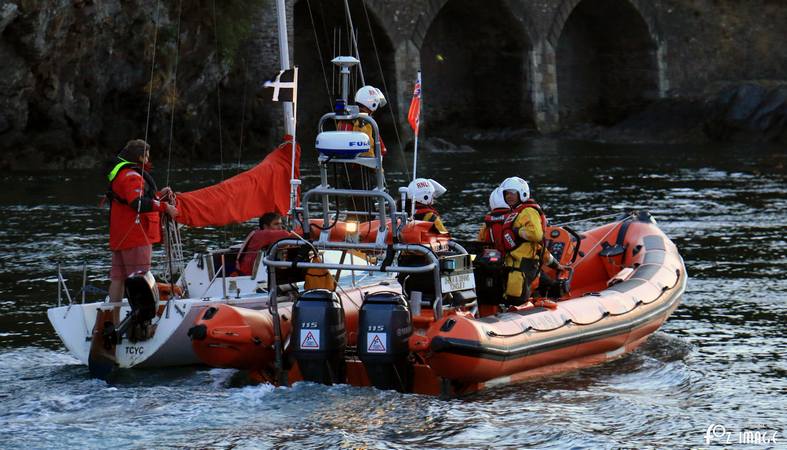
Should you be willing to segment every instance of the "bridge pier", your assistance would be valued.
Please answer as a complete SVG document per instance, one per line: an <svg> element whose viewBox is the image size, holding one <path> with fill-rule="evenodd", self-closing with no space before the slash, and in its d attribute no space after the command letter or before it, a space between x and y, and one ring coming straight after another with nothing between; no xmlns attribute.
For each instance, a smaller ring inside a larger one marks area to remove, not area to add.
<svg viewBox="0 0 787 450"><path fill-rule="evenodd" d="M405 39L396 46L394 53L394 63L396 75L396 86L395 86L398 110L395 111L398 122L401 126L400 130L400 134L403 144L413 139L414 135L412 130L407 122L407 117L412 95L416 73L421 70L420 55L420 49L409 39Z"/></svg>
<svg viewBox="0 0 787 450"><path fill-rule="evenodd" d="M556 52L548 41L541 41L535 45L529 53L531 72L530 78L534 116L534 121L537 129L542 133L550 133L558 130L560 126L557 77L556 60Z"/></svg>

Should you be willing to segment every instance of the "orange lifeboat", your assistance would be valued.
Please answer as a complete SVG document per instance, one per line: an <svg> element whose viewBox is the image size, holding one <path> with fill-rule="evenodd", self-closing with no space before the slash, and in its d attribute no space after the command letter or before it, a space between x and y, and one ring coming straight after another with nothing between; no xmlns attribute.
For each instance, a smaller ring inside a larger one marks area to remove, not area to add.
<svg viewBox="0 0 787 450"><path fill-rule="evenodd" d="M513 382L535 376L583 367L619 357L635 349L663 323L679 304L687 279L684 264L673 243L652 223L640 221L625 221L618 224L611 224L586 232L578 252L583 257L574 265L573 292L549 307L536 299L532 304L498 314L477 318L461 313L449 314L427 327L424 336L414 334L410 346L421 355L433 374L450 381L454 391L459 393L474 391L489 385Z"/></svg>
<svg viewBox="0 0 787 450"><path fill-rule="evenodd" d="M346 319L348 349L344 357L346 372L342 381L354 385L397 389L417 393L451 395L464 394L492 386L583 367L617 358L634 350L659 328L678 305L686 286L687 276L683 262L675 246L646 214L605 225L575 236L561 228L549 228L548 249L564 263L572 262L571 290L549 298L534 298L523 306L505 308L499 305L501 298L489 295L476 281L478 298L465 304L447 305L437 315L425 301L419 314L407 309L407 303L391 303L398 312L407 311L409 326L400 328L359 325L366 303L362 303L366 289L356 289L342 298ZM222 305L212 317L204 317L196 324L206 326L202 338L192 336L194 349L203 361L211 365L251 369L270 382L274 359L271 316L267 311L240 310ZM369 362L379 357L371 352L387 352L393 344L392 338L404 336L407 355L386 366L396 371L399 383L379 385L382 364L372 368ZM290 336L289 309L281 308L283 336ZM289 373L289 382L308 379L295 363ZM391 290L387 285L379 290Z"/></svg>

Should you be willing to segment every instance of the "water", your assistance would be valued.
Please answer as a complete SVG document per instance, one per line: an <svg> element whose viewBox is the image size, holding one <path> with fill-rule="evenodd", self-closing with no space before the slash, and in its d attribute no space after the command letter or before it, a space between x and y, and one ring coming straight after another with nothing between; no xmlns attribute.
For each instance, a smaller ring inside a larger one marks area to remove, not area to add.
<svg viewBox="0 0 787 450"><path fill-rule="evenodd" d="M682 304L669 320L641 349L614 362L557 376L490 390L452 401L347 386L325 387L303 383L289 389L250 385L234 370L193 368L125 372L113 386L89 378L87 369L66 353L46 320L45 309L56 303L55 267L60 261L72 287L81 284L81 264L87 263L91 284L107 288L106 219L96 200L104 188L99 172L5 174L0 181L0 419L3 448L191 447L196 448L312 448L317 447L440 448L673 448L706 447L706 430L717 423L731 434L712 436L715 444L730 438L729 448L787 448L785 402L787 371L787 242L787 180L784 149L761 146L620 146L540 140L523 143L474 146L477 152L424 152L418 173L438 179L449 191L438 203L445 221L458 237L472 238L486 209L489 190L506 176L519 175L529 180L533 194L557 223L635 208L649 209L682 252L691 278ZM191 230L184 235L188 249L195 251L242 238L252 223L223 230ZM220 179L218 168L180 169L171 174L175 189L186 190ZM776 444L738 444L738 431L778 432ZM388 155L388 174L393 193L403 179L396 154ZM315 168L305 155L305 185L315 185Z"/></svg>

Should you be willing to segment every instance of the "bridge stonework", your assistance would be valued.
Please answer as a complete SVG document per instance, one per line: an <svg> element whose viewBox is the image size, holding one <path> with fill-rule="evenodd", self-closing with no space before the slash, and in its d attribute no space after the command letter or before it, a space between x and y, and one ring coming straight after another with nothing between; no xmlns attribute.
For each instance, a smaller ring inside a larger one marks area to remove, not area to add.
<svg viewBox="0 0 787 450"><path fill-rule="evenodd" d="M501 108L516 121L505 126L529 125L548 133L574 121L610 123L645 103L659 98L688 95L716 82L752 79L781 79L787 69L787 51L784 45L787 8L775 8L766 0L743 2L731 0L350 0L356 7L362 1L375 24L377 44L389 42L390 71L384 74L389 80L389 95L400 119L405 118L416 70L423 70L425 100L431 96L445 105L437 106L426 101L425 125L455 123L477 117L477 113L503 101ZM353 17L361 39L365 39L366 18ZM270 36L270 11L257 29ZM325 0L321 7L340 8L342 3L335 0ZM289 0L290 12L299 10L291 6L308 0ZM729 35L738 33L741 37L731 45ZM498 83L493 74L508 74ZM770 8L770 17L761 14L764 7ZM310 0L314 11L321 0ZM308 23L295 18L295 25ZM296 29L295 33L313 33Z"/></svg>

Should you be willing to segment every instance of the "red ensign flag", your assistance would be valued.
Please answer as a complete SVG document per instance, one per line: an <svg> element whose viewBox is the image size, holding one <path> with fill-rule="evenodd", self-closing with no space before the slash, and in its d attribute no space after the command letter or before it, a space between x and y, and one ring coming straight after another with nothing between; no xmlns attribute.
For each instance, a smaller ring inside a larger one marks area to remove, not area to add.
<svg viewBox="0 0 787 450"><path fill-rule="evenodd" d="M409 109L408 116L408 121L416 136L418 133L420 117L421 97L421 74L419 70L417 77L416 83L414 88L413 95Z"/></svg>

